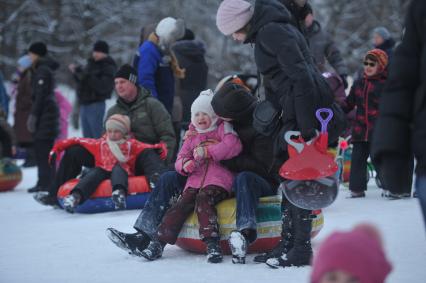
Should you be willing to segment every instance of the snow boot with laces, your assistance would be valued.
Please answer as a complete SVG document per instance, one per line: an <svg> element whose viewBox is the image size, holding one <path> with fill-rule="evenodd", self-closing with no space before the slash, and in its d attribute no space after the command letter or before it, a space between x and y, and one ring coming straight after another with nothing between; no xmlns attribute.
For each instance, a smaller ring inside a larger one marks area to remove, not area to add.
<svg viewBox="0 0 426 283"><path fill-rule="evenodd" d="M65 210L66 211L70 213L74 213L76 207L77 207L81 200L81 196L80 194L76 192L72 192L72 193L65 197L63 201L63 206Z"/></svg>
<svg viewBox="0 0 426 283"><path fill-rule="evenodd" d="M114 189L111 196L112 200L114 204L115 210L121 210L126 208L126 194L124 189Z"/></svg>

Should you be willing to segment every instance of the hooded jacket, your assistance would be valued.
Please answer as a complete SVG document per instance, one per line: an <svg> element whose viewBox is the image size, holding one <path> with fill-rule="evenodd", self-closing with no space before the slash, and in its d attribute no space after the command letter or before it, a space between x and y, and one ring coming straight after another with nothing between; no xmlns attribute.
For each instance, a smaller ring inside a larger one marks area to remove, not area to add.
<svg viewBox="0 0 426 283"><path fill-rule="evenodd" d="M216 130L205 133L198 133L187 138L184 143L177 157L175 165L176 171L181 174L189 176L185 188L189 188L200 189L210 185L218 186L230 192L233 181L233 174L220 163L221 160L229 159L238 155L242 149L241 143L237 135L229 123L219 120ZM193 155L193 150L200 145L205 145L209 155L209 159L200 161L196 166L194 171L190 174L186 174L183 169L184 164L190 160L194 160Z"/></svg>
<svg viewBox="0 0 426 283"><path fill-rule="evenodd" d="M117 99L117 103L108 110L106 120L113 114L120 114L129 116L131 123L131 132L133 132L137 140L150 144L155 144L161 141L165 142L167 144L168 154L167 160L170 161L176 146L175 135L172 125L171 119L169 114L162 104L161 102L151 96L149 91L143 88L141 88L135 101L129 104L120 98Z"/></svg>
<svg viewBox="0 0 426 283"><path fill-rule="evenodd" d="M320 128L315 116L315 111L322 107L330 107L333 102L333 95L327 83L317 69L305 38L292 23L292 16L285 6L277 0L257 0L255 7L254 14L250 23L250 27L247 37L246 43L255 43L255 60L259 71L264 76L265 98L277 106L277 110L283 110L283 126L278 136L280 150L285 150L285 143L281 137L283 133L289 130L300 130L303 136L311 136L315 128ZM329 136L335 138L341 133L333 132L333 125L329 129Z"/></svg>
<svg viewBox="0 0 426 283"><path fill-rule="evenodd" d="M37 140L54 140L59 133L59 109L54 94L55 80L53 72L59 68L59 64L50 57L40 57L31 70L32 72L31 78L32 100L31 114L36 118L36 129L33 138Z"/></svg>

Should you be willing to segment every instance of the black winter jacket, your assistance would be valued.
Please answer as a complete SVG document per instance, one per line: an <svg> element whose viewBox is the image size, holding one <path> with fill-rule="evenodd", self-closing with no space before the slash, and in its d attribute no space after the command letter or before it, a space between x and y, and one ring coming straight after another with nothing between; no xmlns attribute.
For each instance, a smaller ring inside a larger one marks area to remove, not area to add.
<svg viewBox="0 0 426 283"><path fill-rule="evenodd" d="M413 152L417 160L416 174L426 176L426 69L426 20L426 2L422 0L415 0L410 5L405 22L405 33L401 44L396 47L389 68L389 75L381 101L380 112L376 125L373 142L373 158L384 164L403 164L405 160L409 160ZM396 178L402 172L398 171L393 174ZM405 170L404 166L399 166L400 170Z"/></svg>
<svg viewBox="0 0 426 283"><path fill-rule="evenodd" d="M231 122L241 141L243 146L243 150L238 156L221 162L230 170L236 172L250 171L259 175L269 182L274 189L278 187L280 180L278 173L281 163L274 159L273 148L273 141L271 137L267 137L260 134L255 130L252 124L252 115L253 109L251 109L245 117L239 117L239 121L233 120Z"/></svg>
<svg viewBox="0 0 426 283"><path fill-rule="evenodd" d="M54 71L59 68L59 63L48 57L41 57L32 68L31 84L32 92L32 102L31 113L36 119L36 129L34 134L33 132L33 138L37 140L54 140L59 133L59 109L54 94L55 82Z"/></svg>
<svg viewBox="0 0 426 283"><path fill-rule="evenodd" d="M83 68L77 68L74 77L78 83L77 95L80 104L88 104L103 101L110 98L114 87L114 77L116 70L116 64L110 56L96 62L92 57L87 60L87 65Z"/></svg>
<svg viewBox="0 0 426 283"><path fill-rule="evenodd" d="M319 128L319 124L315 117L315 111L322 107L330 107L333 102L333 95L327 83L320 73L315 65L305 38L291 22L292 18L286 7L277 0L257 0L253 17L250 23L250 28L246 42L255 44L255 60L259 71L263 75L266 99L272 102L279 110L283 110L283 126L278 136L280 150L286 150L282 135L289 130L300 130L304 136L311 136L314 129ZM341 133L332 133L332 127L329 127L329 135L335 139Z"/></svg>
<svg viewBox="0 0 426 283"><path fill-rule="evenodd" d="M207 83L208 67L205 60L205 50L204 46L200 41L194 40L183 40L175 43L172 48L175 54L181 68L186 69L185 78L177 80L176 87L175 97L181 97L183 109L183 122L191 122L191 106L193 101L198 97L199 93L207 88Z"/></svg>

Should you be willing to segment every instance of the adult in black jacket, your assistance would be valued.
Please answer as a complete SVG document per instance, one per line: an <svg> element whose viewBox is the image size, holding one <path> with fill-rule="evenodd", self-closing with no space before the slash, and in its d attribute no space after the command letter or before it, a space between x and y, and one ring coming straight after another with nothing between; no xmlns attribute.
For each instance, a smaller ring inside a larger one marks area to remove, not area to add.
<svg viewBox="0 0 426 283"><path fill-rule="evenodd" d="M426 3L421 0L414 0L409 7L405 22L405 33L401 44L397 46L389 67L389 75L380 104L379 116L376 122L372 151L373 157L380 165L384 187L395 193L400 193L400 188L403 188L412 176L410 172L411 157L414 152L417 161L416 168L416 188L422 208L426 225L426 123L426 44L426 36L424 32L426 28Z"/></svg>
<svg viewBox="0 0 426 283"><path fill-rule="evenodd" d="M105 100L110 99L114 86L114 75L116 71L116 65L113 59L108 55L109 51L109 47L107 43L103 41L97 41L93 47L92 57L87 60L87 64L84 68L80 66L70 65L69 68L78 84L77 92L78 102L80 106L80 114L83 136L87 138L100 138L103 131L103 121L106 107Z"/></svg>
<svg viewBox="0 0 426 283"><path fill-rule="evenodd" d="M293 17L284 4L277 0L257 0L254 9L251 4L243 0L226 0L221 3L217 15L217 26L224 35L232 35L235 40L242 42L255 44L254 54L257 67L264 78L264 83L266 99L270 101L277 109L283 113L282 120L283 125L276 135L276 153L285 158L286 145L283 139L284 133L290 130L299 130L305 140L309 140L316 135L315 131L319 126L314 113L319 108L332 106L333 96L327 83L317 69L314 62L305 38L294 23L299 21ZM286 225L286 231L294 231L288 235L284 235L281 244L276 249L275 258L268 259L267 264L272 267L281 266L299 266L308 265L312 254L312 250L310 242L311 222L311 211L298 208L286 203L283 213L290 217L284 217L284 225ZM335 124L329 128L330 139L335 140L341 132Z"/></svg>
<svg viewBox="0 0 426 283"><path fill-rule="evenodd" d="M46 190L52 177L50 168L48 164L48 160L49 152L53 145L55 139L59 133L59 109L54 95L55 81L53 72L60 67L58 63L49 57L47 57L47 48L45 44L41 42L36 42L31 45L29 49L29 55L32 61L31 74L32 108L27 122L27 128L33 135L35 155L38 171L38 180L34 191Z"/></svg>

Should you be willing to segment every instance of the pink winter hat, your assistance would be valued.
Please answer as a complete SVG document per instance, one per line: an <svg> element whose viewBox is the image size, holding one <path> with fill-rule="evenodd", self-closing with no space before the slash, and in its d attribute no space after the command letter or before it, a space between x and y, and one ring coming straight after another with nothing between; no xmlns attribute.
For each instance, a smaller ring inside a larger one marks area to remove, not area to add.
<svg viewBox="0 0 426 283"><path fill-rule="evenodd" d="M379 233L376 228L368 224L357 225L353 230L346 232L335 232L325 239L313 260L311 278L311 283L318 283L327 272L340 270L350 274L358 279L360 283L383 283L385 279L392 269L391 265L387 259L383 249Z"/></svg>
<svg viewBox="0 0 426 283"><path fill-rule="evenodd" d="M217 12L216 19L216 24L218 28L224 35L228 36L244 27L251 19L254 12L251 4L243 0L224 0L220 5Z"/></svg>

